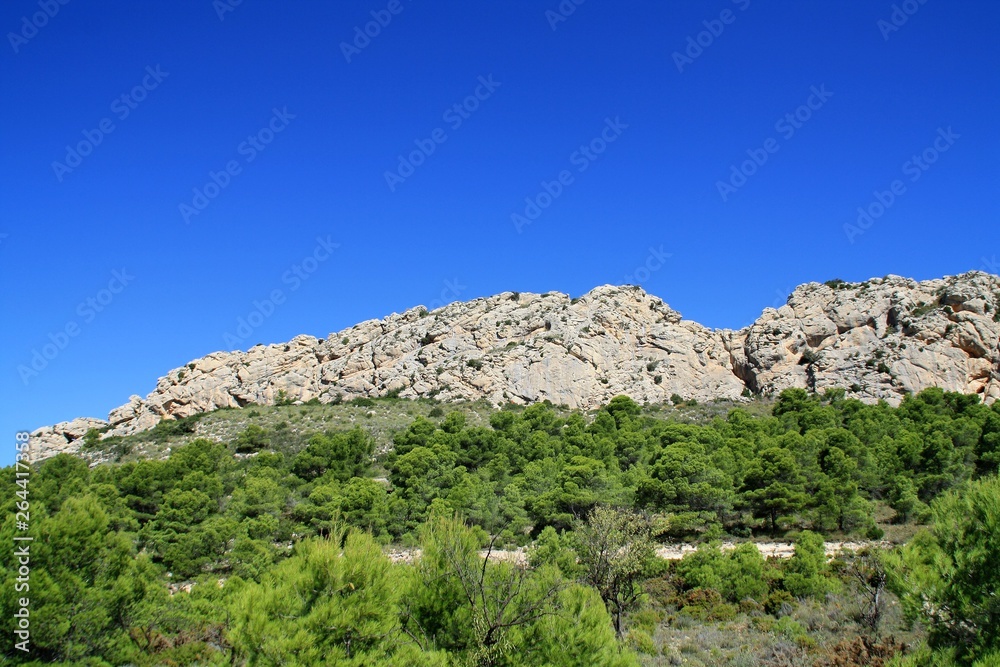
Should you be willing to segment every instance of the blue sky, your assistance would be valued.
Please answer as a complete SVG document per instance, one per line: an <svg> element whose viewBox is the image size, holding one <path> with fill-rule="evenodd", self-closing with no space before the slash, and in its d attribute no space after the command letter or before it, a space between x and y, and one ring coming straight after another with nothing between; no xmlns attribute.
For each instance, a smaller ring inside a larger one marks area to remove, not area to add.
<svg viewBox="0 0 1000 667"><path fill-rule="evenodd" d="M689 318L716 327L743 327L801 282L901 274L923 279L980 268L996 271L1000 131L995 120L1000 82L997 2L822 2L739 0L684 2L433 2L416 0L335 2L205 0L162 3L11 0L0 7L0 81L4 102L0 164L0 247L3 301L0 430L12 445L15 431L82 416L104 417L132 394L146 395L165 372L213 351L330 332L413 306L514 290L581 294L600 284L638 283ZM0 465L12 461L12 447L3 446ZM238 328L259 307L256 326Z"/></svg>

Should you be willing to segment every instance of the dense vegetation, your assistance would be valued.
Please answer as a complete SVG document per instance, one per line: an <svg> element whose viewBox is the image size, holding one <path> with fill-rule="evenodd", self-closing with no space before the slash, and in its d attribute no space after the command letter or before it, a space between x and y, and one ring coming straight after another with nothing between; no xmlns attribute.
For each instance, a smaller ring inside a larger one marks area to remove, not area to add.
<svg viewBox="0 0 1000 667"><path fill-rule="evenodd" d="M927 646L904 658L914 664L987 661L1000 642L997 563L1000 552L1000 490L994 476L1000 459L1000 404L988 408L975 397L929 390L893 408L792 389L781 393L770 416L756 417L739 408L701 425L664 420L623 396L590 416L541 405L492 412L488 425L467 425L465 413L436 410L396 433L392 450L380 453L364 428L318 432L304 439L252 424L227 443L200 439L172 450L167 458L88 466L84 460L62 454L37 466L31 478L31 656L4 645L7 659L78 664L615 665L728 662L872 664L900 653L903 645L883 633L892 624L917 642L926 627ZM698 656L677 654L669 633L692 623L744 628L772 638L766 650L741 644ZM879 539L887 527L934 523L903 549L826 562L821 534ZM836 621L861 644L820 645L811 633L824 625L795 616L818 606L847 606L858 607ZM776 535L796 538L796 556L784 562L765 561L752 542L724 551L713 540ZM13 637L17 562L5 548L0 608L4 636ZM673 566L655 557L655 544L672 540L699 541L701 549ZM529 545L528 564L496 558L484 562L478 550ZM12 545L16 496L6 493L0 538ZM412 562L395 562L383 553L387 544L422 550ZM156 437L193 430L192 422L165 423ZM14 468L0 470L4 489L16 489ZM885 607L894 592L906 617ZM92 433L89 445L120 448L121 441L97 441Z"/></svg>

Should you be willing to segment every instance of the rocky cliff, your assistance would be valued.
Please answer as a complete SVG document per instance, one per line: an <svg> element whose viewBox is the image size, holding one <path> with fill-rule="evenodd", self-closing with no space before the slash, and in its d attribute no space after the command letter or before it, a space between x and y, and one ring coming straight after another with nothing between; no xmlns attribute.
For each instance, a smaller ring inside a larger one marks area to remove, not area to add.
<svg viewBox="0 0 1000 667"><path fill-rule="evenodd" d="M599 287L575 300L563 294L508 293L450 305L431 312L421 307L356 325L322 339L301 335L284 344L255 346L247 351L213 353L167 373L144 399L134 395L105 421L86 417L35 431L35 450L39 458L78 448L80 438L90 427L107 428L106 435L125 435L148 429L163 419L183 417L219 408L273 403L278 399L331 401L366 396L434 397L445 401L485 399L494 404L548 401L589 410L622 393L638 401L663 402L674 394L699 400L773 394L789 386L823 390L839 386L860 400L898 403L904 394L932 386L980 395L988 402L1000 397L1000 277L980 272L922 282L891 276L859 283L811 283L798 287L781 309L766 309L753 325L740 330L713 330L687 319L638 287Z"/></svg>

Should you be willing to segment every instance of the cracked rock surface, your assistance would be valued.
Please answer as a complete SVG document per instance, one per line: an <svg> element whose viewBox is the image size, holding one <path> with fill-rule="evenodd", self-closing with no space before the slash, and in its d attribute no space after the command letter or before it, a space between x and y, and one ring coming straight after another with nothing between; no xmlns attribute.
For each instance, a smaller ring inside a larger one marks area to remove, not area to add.
<svg viewBox="0 0 1000 667"><path fill-rule="evenodd" d="M979 394L988 403L999 397L1000 277L972 271L962 275L921 282L894 276L857 283L809 283L798 287L780 309L767 308L753 324L741 330L710 329L687 319L639 287L598 287L576 300L560 293L535 294L506 292L492 297L454 303L429 313L422 307L359 324L321 339L301 334L285 344L259 345L245 351L215 352L167 373L146 397L132 396L127 404L112 410L107 420L83 418L38 429L32 438L37 459L77 449L89 428L106 428L105 435L126 435L149 429L161 420L184 417L225 407L275 403L280 391L292 401L351 399L395 394L404 398L432 397L446 401L485 399L495 405L547 400L585 410L596 407L624 393L639 402L664 402L673 394L701 401L780 392L789 387L846 389L849 397L897 404L905 394L936 385L950 391Z"/></svg>

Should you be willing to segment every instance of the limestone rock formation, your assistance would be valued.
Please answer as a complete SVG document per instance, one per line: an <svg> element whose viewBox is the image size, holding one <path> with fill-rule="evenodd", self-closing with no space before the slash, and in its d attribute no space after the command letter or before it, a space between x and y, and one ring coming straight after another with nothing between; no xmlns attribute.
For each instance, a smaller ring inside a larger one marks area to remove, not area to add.
<svg viewBox="0 0 1000 667"><path fill-rule="evenodd" d="M808 284L798 287L781 309L766 309L756 322L741 330L714 330L684 319L661 300L636 287L598 287L577 300L560 293L510 293L449 305L429 313L423 307L361 323L320 340L303 334L284 344L255 346L247 351L215 352L168 373L144 399L136 396L110 413L108 421L84 419L36 430L36 456L75 450L87 428L103 428L106 435L125 435L148 429L163 419L184 417L218 408L273 403L282 396L294 401L330 401L365 396L435 397L446 401L485 399L494 404L550 401L586 410L598 406L621 393L640 401L663 402L674 394L699 400L773 394L787 387L845 388L852 397L898 403L904 394L932 386L980 395L989 402L999 397L1000 277L973 272L922 283L894 276L857 283Z"/></svg>
<svg viewBox="0 0 1000 667"><path fill-rule="evenodd" d="M919 282L892 276L859 284L809 284L799 287L780 310L767 309L745 333L739 371L754 393L774 393L788 387L807 387L820 392L829 387L846 387L849 395L866 400L883 399L896 405L904 394L935 385L949 391L980 394L988 402L1000 397L998 365L1000 278L975 271L962 276Z"/></svg>

